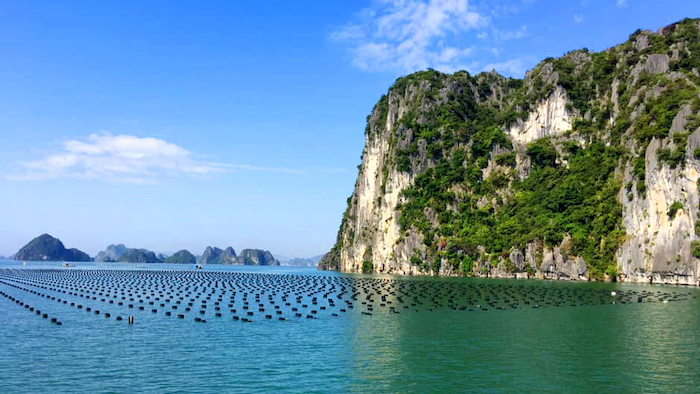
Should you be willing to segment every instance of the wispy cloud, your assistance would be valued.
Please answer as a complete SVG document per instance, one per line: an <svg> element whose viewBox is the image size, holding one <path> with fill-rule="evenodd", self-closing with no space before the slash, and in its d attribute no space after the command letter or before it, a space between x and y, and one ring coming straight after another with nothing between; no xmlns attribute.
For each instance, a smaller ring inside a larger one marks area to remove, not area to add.
<svg viewBox="0 0 700 394"><path fill-rule="evenodd" d="M497 40L502 41L506 41L510 40L523 38L528 35L527 26L523 25L517 30L502 30L494 29L493 35Z"/></svg>
<svg viewBox="0 0 700 394"><path fill-rule="evenodd" d="M358 22L353 22L335 30L331 35L331 39L341 42L347 45L352 55L354 64L362 69L372 71L383 71L387 70L408 72L431 67L443 70L454 69L468 58L474 48L470 46L458 46L445 43L463 32L485 28L490 24L490 19L472 9L467 0L377 0L368 8L361 11Z"/></svg>
<svg viewBox="0 0 700 394"><path fill-rule="evenodd" d="M134 183L153 183L166 176L203 176L241 170L287 173L302 173L303 171L293 169L260 167L247 165L221 163L199 160L188 150L170 142L158 138L129 135L113 135L106 132L91 135L85 140L69 140L64 142L60 151L36 160L19 162L16 171L10 175L4 175L7 180L40 180L60 178L75 178Z"/></svg>
<svg viewBox="0 0 700 394"><path fill-rule="evenodd" d="M581 24L579 23L583 22L584 18L582 15L578 14L577 14L573 16L573 17L575 24Z"/></svg>
<svg viewBox="0 0 700 394"><path fill-rule="evenodd" d="M627 0L617 0L616 3L617 6L620 7L625 7L627 4Z"/></svg>
<svg viewBox="0 0 700 394"><path fill-rule="evenodd" d="M491 8L490 13L494 16L501 16L514 15L519 13L530 6L539 0L522 0L518 1L510 0L503 1L493 0L489 1Z"/></svg>

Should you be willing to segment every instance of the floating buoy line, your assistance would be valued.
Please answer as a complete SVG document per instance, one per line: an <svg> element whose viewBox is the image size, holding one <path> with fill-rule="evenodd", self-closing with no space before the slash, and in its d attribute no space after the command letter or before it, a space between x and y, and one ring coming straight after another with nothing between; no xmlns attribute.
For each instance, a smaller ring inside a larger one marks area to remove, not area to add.
<svg viewBox="0 0 700 394"><path fill-rule="evenodd" d="M294 275L232 272L164 270L73 270L51 269L0 269L0 296L57 325L62 325L58 318L27 303L36 296L108 319L135 324L139 313L202 323L212 319L236 322L308 320L323 318L337 318L350 313L365 316L380 314L427 313L443 310L478 312L565 307L684 301L698 297L688 290L675 292L625 289L613 291L575 286L547 286L528 284L507 284L411 279L393 279L346 276ZM25 301L21 295L29 296Z"/></svg>

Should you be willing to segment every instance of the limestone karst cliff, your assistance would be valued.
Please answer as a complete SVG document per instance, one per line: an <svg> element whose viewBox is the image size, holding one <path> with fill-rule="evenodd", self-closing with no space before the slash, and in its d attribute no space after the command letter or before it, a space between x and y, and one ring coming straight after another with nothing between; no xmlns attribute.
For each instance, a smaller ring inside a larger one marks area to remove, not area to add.
<svg viewBox="0 0 700 394"><path fill-rule="evenodd" d="M502 77L494 72L474 75L464 72L445 74L430 70L399 78L368 115L365 145L354 192L349 199L333 249L320 261L319 268L355 272L491 276L498 277L541 277L578 280L614 278L624 281L698 284L700 265L700 235L698 179L700 171L700 20L687 19L656 31L636 31L627 42L599 53L576 49L560 58L546 58L521 80Z"/></svg>

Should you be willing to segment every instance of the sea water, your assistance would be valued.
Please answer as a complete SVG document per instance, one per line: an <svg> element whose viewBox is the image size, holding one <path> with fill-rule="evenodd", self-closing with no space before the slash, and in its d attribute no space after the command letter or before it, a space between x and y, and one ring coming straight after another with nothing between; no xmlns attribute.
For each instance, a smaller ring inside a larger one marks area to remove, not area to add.
<svg viewBox="0 0 700 394"><path fill-rule="evenodd" d="M119 308L93 300L84 302L114 313L110 319L0 283L0 290L59 318L60 327L4 297L0 297L0 390L4 393L51 392L245 392L353 393L538 392L697 393L700 383L700 290L688 287L542 281L448 278L407 278L382 275L349 275L318 271L312 268L225 266L208 265L204 271L317 277L324 276L391 281L418 281L431 288L474 286L523 286L531 291L561 291L681 293L681 301L547 306L520 305L513 309L465 310L419 305L388 314L375 299L375 313L364 316L360 296L353 309L334 317L327 311L313 319L270 320L257 318L249 324L231 320L230 313L216 319L208 310L205 323L195 322L190 313L186 320L145 310ZM191 267L158 265L78 263L72 268L61 268L59 263L28 263L0 261L0 269L113 270L176 270L191 271ZM134 317L134 325L115 319L116 315Z"/></svg>

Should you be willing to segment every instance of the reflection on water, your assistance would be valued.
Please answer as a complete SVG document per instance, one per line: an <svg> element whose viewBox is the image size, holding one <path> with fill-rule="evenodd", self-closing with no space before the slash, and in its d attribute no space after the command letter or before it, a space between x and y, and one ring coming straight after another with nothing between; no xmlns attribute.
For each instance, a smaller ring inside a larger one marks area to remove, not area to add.
<svg viewBox="0 0 700 394"><path fill-rule="evenodd" d="M0 363L2 392L73 391L310 392L590 392L698 392L700 351L696 345L700 326L699 290L684 287L445 278L399 278L386 276L346 275L293 267L254 267L206 266L206 271L326 277L315 281L329 291L331 283L346 284L347 293L341 298L334 294L336 308L312 289L303 295L301 304L317 296L320 304L328 307L315 319L276 321L262 319L249 324L208 317L206 324L143 310L114 310L137 317L132 326L0 283L0 291L61 317L63 325L58 327L0 296ZM106 264L105 269L134 269L134 264ZM85 304L104 308L105 302L78 297ZM612 290L628 297L628 304L609 297ZM21 262L0 262L1 267L22 269ZM232 295L216 289L210 302ZM95 262L64 270L95 269ZM60 263L44 263L42 268L57 268ZM148 270L178 267L148 265ZM260 297L266 309L269 290ZM635 297L651 293L640 304ZM683 301L661 302L674 296ZM340 313L341 304L348 312ZM542 307L532 308L537 301Z"/></svg>
<svg viewBox="0 0 700 394"><path fill-rule="evenodd" d="M519 392L528 391L578 392L697 392L700 352L695 345L700 326L700 306L696 298L686 302L617 304L539 309L524 309L470 314L445 310L424 314L400 315L358 326L355 339L356 361L353 366L353 375L356 379L355 391L362 392L378 386L390 392L406 385L412 392L477 391ZM532 286L602 290L681 292L698 295L697 289L653 286L619 285L588 283L527 282Z"/></svg>

